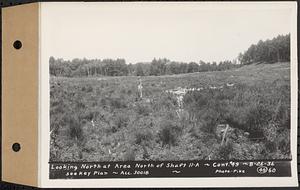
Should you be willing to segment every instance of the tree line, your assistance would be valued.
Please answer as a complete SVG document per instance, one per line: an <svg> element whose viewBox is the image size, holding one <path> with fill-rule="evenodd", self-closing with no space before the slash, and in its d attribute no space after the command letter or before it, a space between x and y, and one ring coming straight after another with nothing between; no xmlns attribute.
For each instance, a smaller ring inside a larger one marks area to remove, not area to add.
<svg viewBox="0 0 300 190"><path fill-rule="evenodd" d="M283 62L290 61L290 34L286 34L288 35L279 35L270 40L270 39L264 41L260 40L257 44L252 44L244 53L240 53L238 57L238 61L239 60L241 64L262 63L268 63Z"/></svg>
<svg viewBox="0 0 300 190"><path fill-rule="evenodd" d="M222 61L217 64L216 62L208 63L210 62L199 61L199 63L193 62L186 63L182 62L171 61L165 58L154 59L150 62L141 62L134 64L126 64L125 59L82 59L64 60L60 58L56 59L54 57L50 57L49 61L50 65L50 75L55 76L71 77L98 76L154 76L167 75L187 73L199 72L212 71L220 71L238 67L241 66L235 62L237 61Z"/></svg>
<svg viewBox="0 0 300 190"><path fill-rule="evenodd" d="M256 44L252 44L244 53L240 53L237 58L239 65L236 60L230 61L228 60L219 62L218 64L215 62L205 62L200 60L199 62L188 62L190 63L183 62L171 61L165 58L154 59L150 62L139 62L135 64L126 64L125 59L81 59L65 60L58 58L50 57L49 61L50 65L50 74L53 76L74 77L95 76L155 76L187 73L213 71L220 71L239 67L246 64L257 63L269 63L290 61L290 34L285 35L279 35L272 39L264 40L266 41L261 40Z"/></svg>

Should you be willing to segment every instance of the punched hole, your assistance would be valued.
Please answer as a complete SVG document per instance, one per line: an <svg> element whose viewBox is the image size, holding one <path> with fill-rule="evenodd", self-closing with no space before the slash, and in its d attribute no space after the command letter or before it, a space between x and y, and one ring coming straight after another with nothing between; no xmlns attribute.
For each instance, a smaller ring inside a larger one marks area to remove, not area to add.
<svg viewBox="0 0 300 190"><path fill-rule="evenodd" d="M13 47L16 49L20 49L22 46L22 42L18 40L17 40L13 43Z"/></svg>
<svg viewBox="0 0 300 190"><path fill-rule="evenodd" d="M19 152L21 148L21 145L18 143L14 143L12 146L13 151L15 152Z"/></svg>

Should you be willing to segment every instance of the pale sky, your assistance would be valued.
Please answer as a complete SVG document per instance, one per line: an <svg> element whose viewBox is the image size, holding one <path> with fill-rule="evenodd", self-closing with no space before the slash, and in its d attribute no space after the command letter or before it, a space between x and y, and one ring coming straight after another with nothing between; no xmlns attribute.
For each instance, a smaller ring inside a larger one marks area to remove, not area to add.
<svg viewBox="0 0 300 190"><path fill-rule="evenodd" d="M273 38L280 34L289 34L291 29L291 13L289 4L277 2L273 4L269 3L201 3L42 3L42 31L44 47L46 47L47 55L65 59L82 58L96 58L100 59L109 58L125 58L127 63L145 62L150 61L154 58L167 58L171 60L187 62L202 60L208 62L234 59L252 44L262 40Z"/></svg>

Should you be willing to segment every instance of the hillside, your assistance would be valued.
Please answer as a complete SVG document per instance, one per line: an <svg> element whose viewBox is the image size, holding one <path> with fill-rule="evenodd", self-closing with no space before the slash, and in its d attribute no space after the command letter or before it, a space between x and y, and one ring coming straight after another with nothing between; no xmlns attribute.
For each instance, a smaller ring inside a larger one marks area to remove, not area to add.
<svg viewBox="0 0 300 190"><path fill-rule="evenodd" d="M253 64L224 71L198 72L173 75L153 76L87 77L81 78L51 77L50 82L51 154L50 161L109 161L132 160L190 160L213 159L281 159L290 158L290 83L290 64L286 62L271 64ZM141 99L138 89L139 79L140 77L143 89Z"/></svg>
<svg viewBox="0 0 300 190"><path fill-rule="evenodd" d="M277 35L279 36L272 38L274 39L268 39L264 41L260 40L257 44L252 44L244 53L240 53L238 57L239 61L243 64L262 63L273 63L286 61L290 61L290 34L286 34L288 35Z"/></svg>

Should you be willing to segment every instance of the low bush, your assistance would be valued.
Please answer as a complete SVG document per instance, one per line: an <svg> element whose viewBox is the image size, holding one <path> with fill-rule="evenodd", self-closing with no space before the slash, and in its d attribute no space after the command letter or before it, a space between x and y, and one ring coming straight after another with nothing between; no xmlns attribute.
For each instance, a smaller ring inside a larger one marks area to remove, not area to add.
<svg viewBox="0 0 300 190"><path fill-rule="evenodd" d="M151 107L148 105L144 103L137 103L136 107L136 111L139 115L148 116L151 112Z"/></svg>
<svg viewBox="0 0 300 190"><path fill-rule="evenodd" d="M123 155L123 161L135 161L136 155L135 149L132 147L128 147Z"/></svg>
<svg viewBox="0 0 300 190"><path fill-rule="evenodd" d="M182 129L175 123L171 121L167 120L166 120L161 123L159 134L158 134L163 146L167 145L171 146L176 144L180 134L182 131Z"/></svg>
<svg viewBox="0 0 300 190"><path fill-rule="evenodd" d="M119 113L113 116L114 123L117 128L119 129L125 127L127 127L129 121L129 117L124 113L120 112L122 113Z"/></svg>
<svg viewBox="0 0 300 190"><path fill-rule="evenodd" d="M200 116L199 123L199 127L200 127L202 131L213 134L215 134L217 125L218 123L219 117L219 113L211 109L209 109Z"/></svg>
<svg viewBox="0 0 300 190"><path fill-rule="evenodd" d="M141 160L145 159L156 160L223 159L285 159L291 157L290 146L290 89L289 68L285 65L278 65L271 73L268 67L259 68L253 67L251 71L241 68L241 70L216 73L196 73L192 75L181 75L169 77L143 77L143 99L138 98L137 89L138 79L134 77L117 78L117 77L94 80L94 78L85 79L59 78L50 78L50 118L51 142L50 157L51 161L75 161L79 160L102 161ZM176 96L165 91L178 87L201 89L187 92L183 99L183 108L179 109ZM222 136L220 124L229 124L230 129L227 134L227 144L220 146ZM233 83L230 87L225 83ZM218 88L210 89L210 85Z"/></svg>
<svg viewBox="0 0 300 190"><path fill-rule="evenodd" d="M125 102L120 98L116 97L113 97L109 98L110 105L112 109L117 109L126 108L127 106Z"/></svg>
<svg viewBox="0 0 300 190"><path fill-rule="evenodd" d="M70 137L73 139L78 140L80 140L78 141L83 140L84 137L83 132L80 121L78 120L79 119L73 116L71 116L68 118L68 122L67 124L69 127L70 133Z"/></svg>
<svg viewBox="0 0 300 190"><path fill-rule="evenodd" d="M226 143L218 148L215 154L216 154L217 158L221 160L228 160L232 158L232 156L231 155L234 150L233 147L233 143L230 141Z"/></svg>
<svg viewBox="0 0 300 190"><path fill-rule="evenodd" d="M162 93L164 94L159 94L156 98L154 102L153 109L156 111L160 111L164 112L170 110L175 110L177 107L177 102L175 97L169 94Z"/></svg>
<svg viewBox="0 0 300 190"><path fill-rule="evenodd" d="M150 141L154 138L151 130L149 129L139 129L141 130L137 130L135 134L135 143L141 145Z"/></svg>

